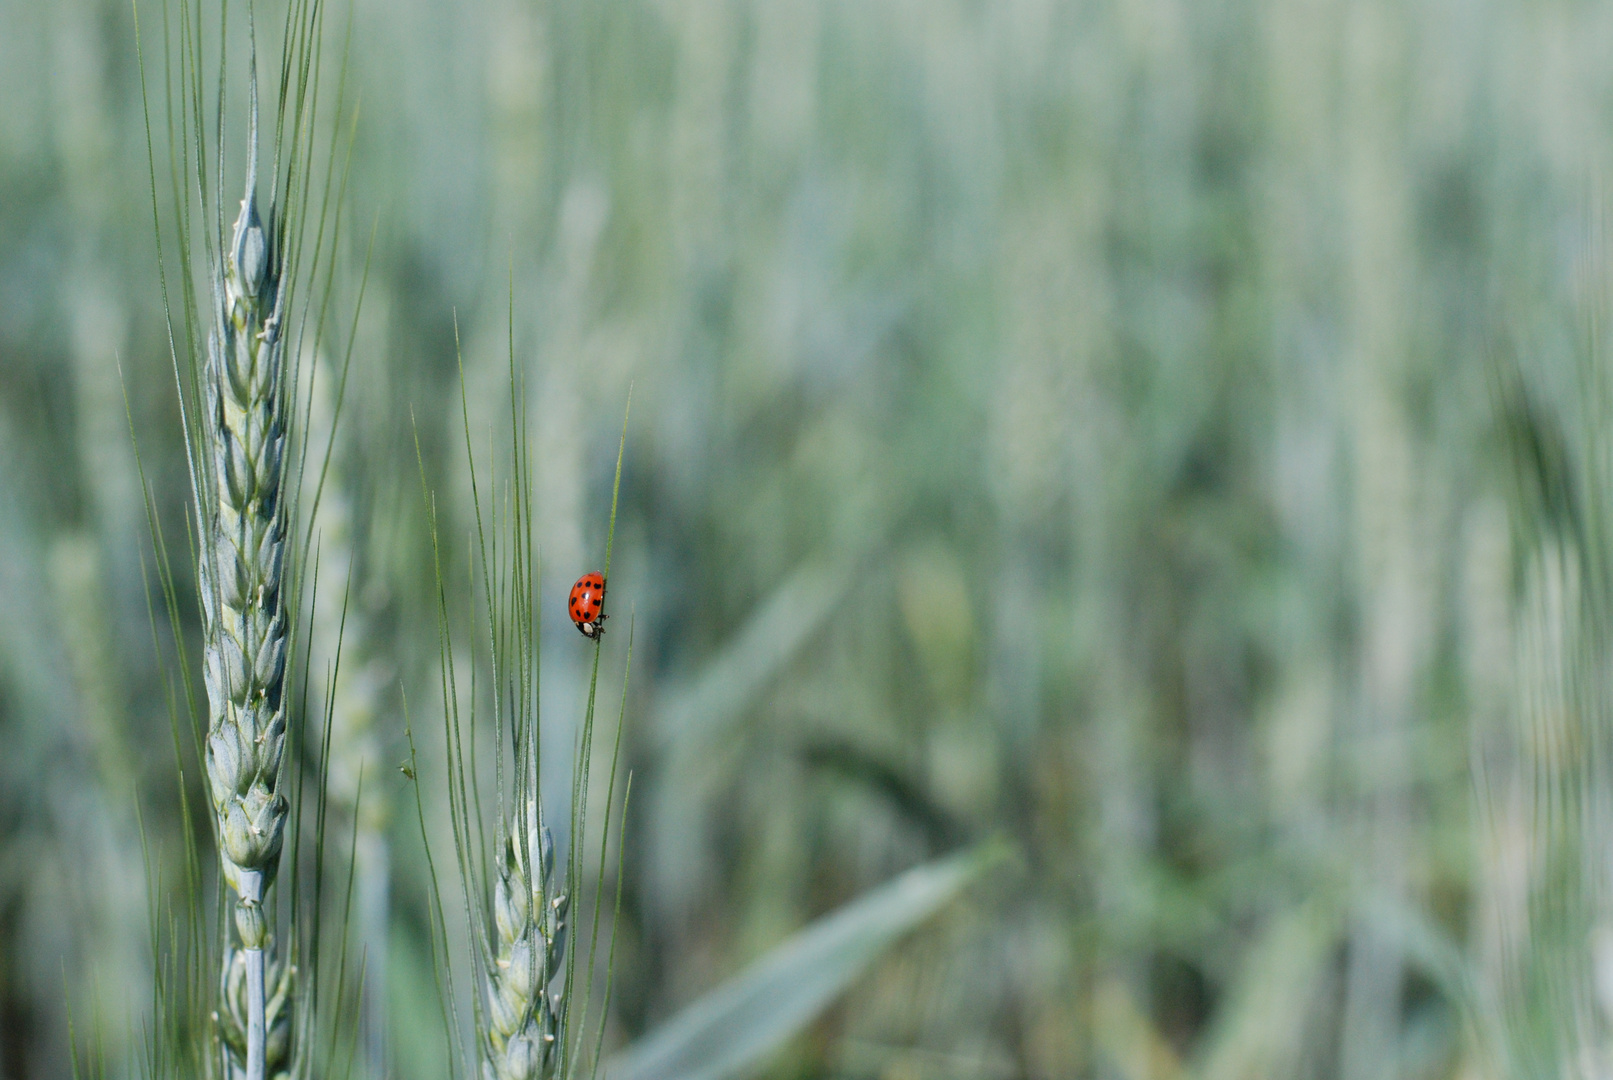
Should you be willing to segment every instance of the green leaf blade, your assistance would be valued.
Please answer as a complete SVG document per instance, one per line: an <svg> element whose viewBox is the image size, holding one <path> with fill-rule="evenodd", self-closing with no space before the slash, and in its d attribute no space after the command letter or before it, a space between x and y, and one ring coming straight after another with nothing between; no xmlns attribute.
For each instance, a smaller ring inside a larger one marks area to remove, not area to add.
<svg viewBox="0 0 1613 1080"><path fill-rule="evenodd" d="M916 867L813 923L761 959L737 977L701 999L606 1064L603 1073L610 1080L736 1080L806 1026L901 936L943 907L994 859L994 851L971 850Z"/></svg>

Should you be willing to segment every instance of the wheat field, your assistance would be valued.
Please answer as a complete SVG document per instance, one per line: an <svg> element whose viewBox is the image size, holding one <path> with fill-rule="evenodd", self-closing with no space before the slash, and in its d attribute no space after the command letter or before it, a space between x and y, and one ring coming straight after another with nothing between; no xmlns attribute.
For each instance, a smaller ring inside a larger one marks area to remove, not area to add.
<svg viewBox="0 0 1613 1080"><path fill-rule="evenodd" d="M281 627L277 562L196 570L233 465L202 473L186 337L211 316L206 273L185 293L179 269L209 236L232 239L247 162L246 3L0 0L0 1078L221 1074L252 990L289 1040L262 1073L354 1078L535 1075L1162 1080L1613 1078L1613 66L1613 6L1591 2L1320 0L621 0L358 0L322 8L307 125L262 143L307 148L287 304L286 503L287 571ZM283 660L289 749L263 749L273 709L223 729L207 715L221 617L285 644L260 677L219 683L216 714L275 700ZM197 195L173 121L174 86L228 151L187 243L175 245L178 208ZM290 837L263 928L250 895L265 844L235 845L224 793ZM566 592L609 554L610 623L598 647L571 627ZM263 87L279 85L287 0L253 4ZM185 11L222 31L230 65L180 50ZM241 730L255 771L237 777L201 746ZM260 291L241 333L280 319ZM254 587L212 608L222 574ZM260 510L279 474L256 472Z"/></svg>

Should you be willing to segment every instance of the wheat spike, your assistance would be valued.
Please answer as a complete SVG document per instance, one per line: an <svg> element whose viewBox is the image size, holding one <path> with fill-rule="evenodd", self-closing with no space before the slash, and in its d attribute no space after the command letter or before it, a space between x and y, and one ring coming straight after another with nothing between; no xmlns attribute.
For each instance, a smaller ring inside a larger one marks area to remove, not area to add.
<svg viewBox="0 0 1613 1080"><path fill-rule="evenodd" d="M486 970L484 991L488 1002L484 1080L538 1080L555 1076L565 1043L560 1002L550 997L548 987L557 974L564 955L569 899L556 877L554 844L535 799L527 800L525 822L514 822L504 840L494 898L493 957Z"/></svg>
<svg viewBox="0 0 1613 1080"><path fill-rule="evenodd" d="M240 948L225 958L225 989L234 986L236 964L241 967L243 1045L223 1037L229 1077L266 1080L265 966L272 938L262 902L279 863L288 804L277 788L287 724L282 692L286 659L286 625L282 595L285 518L283 484L287 384L281 330L284 295L273 230L260 219L256 198L256 95L254 79L252 140L245 195L217 276L216 306L203 381L203 466L206 489L198 500L202 538L199 572L205 631L205 678L210 708L206 763L225 880L236 895L234 921ZM225 1014L236 1014L227 991Z"/></svg>

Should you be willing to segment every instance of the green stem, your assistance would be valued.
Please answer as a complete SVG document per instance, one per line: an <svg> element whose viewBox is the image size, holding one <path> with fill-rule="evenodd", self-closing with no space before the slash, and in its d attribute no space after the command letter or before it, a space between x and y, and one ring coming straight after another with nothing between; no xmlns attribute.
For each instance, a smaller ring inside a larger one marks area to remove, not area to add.
<svg viewBox="0 0 1613 1080"><path fill-rule="evenodd" d="M247 949L246 954L247 992L248 1005L247 1046L245 1080L264 1080L266 1044L265 1015L265 958L263 949Z"/></svg>
<svg viewBox="0 0 1613 1080"><path fill-rule="evenodd" d="M253 933L251 940L244 943L247 991L246 1057L245 1080L265 1080L266 1054L265 954L263 937L261 931ZM256 871L244 871L239 876L240 907L258 927L262 927L263 873Z"/></svg>

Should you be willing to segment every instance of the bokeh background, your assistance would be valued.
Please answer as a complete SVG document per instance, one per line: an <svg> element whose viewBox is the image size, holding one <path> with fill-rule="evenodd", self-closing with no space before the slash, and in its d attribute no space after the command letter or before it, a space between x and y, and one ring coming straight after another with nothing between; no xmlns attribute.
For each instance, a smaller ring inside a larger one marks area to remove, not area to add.
<svg viewBox="0 0 1613 1080"><path fill-rule="evenodd" d="M319 526L323 580L350 582L332 769L335 818L356 832L356 934L368 951L364 1075L442 1076L445 1058L428 935L428 885L402 731L439 732L438 631L421 469L437 495L448 565L466 568L472 522L455 320L473 445L487 464L508 444L509 324L531 431L544 604L543 701L555 746L570 745L591 653L564 620L563 591L602 560L617 439L632 385L602 700L615 701L630 618L635 638L624 760L634 771L609 1046L626 1046L806 924L912 865L999 836L1015 854L875 964L836 1005L762 1064L768 1077L1391 1078L1613 1075L1613 615L1606 171L1613 156L1613 5L1573 0L624 0L353 0L345 119L358 107L326 354L314 358L314 428L330 424L333 371L351 338L351 364ZM183 850L167 696L176 643L146 602L155 577L141 475L171 544L183 552L185 469L157 261L133 9L123 0L0 1L0 1077L69 1076L69 1023L118 1076L133 1068L152 975L147 898ZM446 837L436 736L420 739L428 828ZM313 672L322 672L342 606L333 588L315 600ZM161 66L156 0L139 9L148 65ZM333 54L347 31L342 6L326 21ZM456 626L475 624L455 585Z"/></svg>

